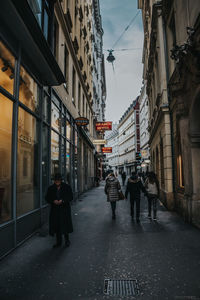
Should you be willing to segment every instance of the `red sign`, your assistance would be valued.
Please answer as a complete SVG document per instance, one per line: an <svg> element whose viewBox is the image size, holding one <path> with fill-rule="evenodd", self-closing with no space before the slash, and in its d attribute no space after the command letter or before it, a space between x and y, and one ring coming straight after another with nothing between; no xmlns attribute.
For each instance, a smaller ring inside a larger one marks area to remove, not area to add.
<svg viewBox="0 0 200 300"><path fill-rule="evenodd" d="M102 147L102 153L112 153L112 147Z"/></svg>
<svg viewBox="0 0 200 300"><path fill-rule="evenodd" d="M83 117L79 117L75 119L75 122L77 126L84 126L89 124L89 120L87 118Z"/></svg>
<svg viewBox="0 0 200 300"><path fill-rule="evenodd" d="M112 130L112 122L97 122L96 125L96 129L97 131L106 130Z"/></svg>

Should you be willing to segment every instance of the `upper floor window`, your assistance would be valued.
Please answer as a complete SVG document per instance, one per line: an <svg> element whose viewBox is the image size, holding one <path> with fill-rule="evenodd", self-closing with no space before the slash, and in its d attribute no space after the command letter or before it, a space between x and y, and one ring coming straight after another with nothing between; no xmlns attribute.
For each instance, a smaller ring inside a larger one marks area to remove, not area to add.
<svg viewBox="0 0 200 300"><path fill-rule="evenodd" d="M41 28L46 39L49 44L51 44L51 31L52 23L53 17L52 19L53 13L53 9L54 7L52 1L48 0L28 0L28 2L36 18L38 23Z"/></svg>

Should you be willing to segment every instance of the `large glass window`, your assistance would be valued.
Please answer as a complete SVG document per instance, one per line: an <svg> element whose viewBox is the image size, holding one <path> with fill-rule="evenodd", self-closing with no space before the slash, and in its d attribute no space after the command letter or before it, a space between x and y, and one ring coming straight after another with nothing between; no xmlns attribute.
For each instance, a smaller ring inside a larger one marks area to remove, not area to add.
<svg viewBox="0 0 200 300"><path fill-rule="evenodd" d="M38 22L41 27L42 25L42 0L28 0L28 2Z"/></svg>
<svg viewBox="0 0 200 300"><path fill-rule="evenodd" d="M35 112L39 112L39 89L37 84L35 81L22 66L20 69L20 79L19 96L19 100L30 109Z"/></svg>
<svg viewBox="0 0 200 300"><path fill-rule="evenodd" d="M60 111L57 106L53 103L52 102L52 107L51 122L51 126L59 132L60 132Z"/></svg>
<svg viewBox="0 0 200 300"><path fill-rule="evenodd" d="M69 140L71 140L71 125L69 121L67 119L66 124L67 138Z"/></svg>
<svg viewBox="0 0 200 300"><path fill-rule="evenodd" d="M49 97L45 92L44 97L42 102L43 106L43 117L44 121L47 121L45 122L50 123L50 99Z"/></svg>
<svg viewBox="0 0 200 300"><path fill-rule="evenodd" d="M51 174L54 175L54 174L59 172L60 171L59 168L59 135L52 130L51 133Z"/></svg>
<svg viewBox="0 0 200 300"><path fill-rule="evenodd" d="M30 114L21 108L19 108L18 123L18 146L17 169L17 216L21 215L39 207L39 164L38 166L39 158L38 135L38 123L36 119Z"/></svg>
<svg viewBox="0 0 200 300"><path fill-rule="evenodd" d="M14 82L14 68L15 60L13 56L10 52L4 45L0 40L0 86L2 87L10 93L13 94Z"/></svg>
<svg viewBox="0 0 200 300"><path fill-rule="evenodd" d="M0 115L0 223L7 221L11 218L11 155L12 133L12 115L13 105L11 101L6 98L0 93L0 108L1 106Z"/></svg>
<svg viewBox="0 0 200 300"><path fill-rule="evenodd" d="M66 145L66 174L67 182L69 183L71 182L70 175L71 174L70 167L71 150L70 147L71 149L70 145L71 146L69 142L67 140Z"/></svg>

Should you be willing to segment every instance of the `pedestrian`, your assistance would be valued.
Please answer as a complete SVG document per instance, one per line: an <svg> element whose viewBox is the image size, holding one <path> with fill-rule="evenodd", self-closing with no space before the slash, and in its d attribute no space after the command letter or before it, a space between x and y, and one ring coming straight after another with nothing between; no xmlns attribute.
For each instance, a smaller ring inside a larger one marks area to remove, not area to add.
<svg viewBox="0 0 200 300"><path fill-rule="evenodd" d="M134 216L134 208L136 202L136 220L138 224L140 221L140 196L141 190L145 195L147 194L146 190L136 172L132 172L132 176L128 179L127 185L125 193L125 197L127 198L129 193L130 193L130 214L133 220Z"/></svg>
<svg viewBox="0 0 200 300"><path fill-rule="evenodd" d="M147 193L148 201L148 218L152 219L151 218L151 208L153 205L153 220L157 221L157 200L159 196L159 183L157 179L156 175L154 172L150 172L149 171L148 176L145 182L145 186L148 194Z"/></svg>
<svg viewBox="0 0 200 300"><path fill-rule="evenodd" d="M126 172L124 170L121 175L122 179L122 183L124 187L125 184L126 178Z"/></svg>
<svg viewBox="0 0 200 300"><path fill-rule="evenodd" d="M62 245L62 235L64 235L65 241L65 246L68 247L70 246L69 233L73 233L73 228L71 214L71 205L70 203L73 199L73 195L72 190L69 184L62 182L62 178L61 174L57 173L54 177L54 184L49 187L46 196L46 200L51 206L50 210L49 223L49 234L53 236L56 234L56 244L53 245L53 248L58 247Z"/></svg>
<svg viewBox="0 0 200 300"><path fill-rule="evenodd" d="M106 179L106 182L104 190L107 196L107 201L110 202L112 211L112 219L116 219L116 212L115 214L116 208L116 201L120 200L119 199L119 192L121 189L121 187L119 181L115 176L113 170L108 176Z"/></svg>

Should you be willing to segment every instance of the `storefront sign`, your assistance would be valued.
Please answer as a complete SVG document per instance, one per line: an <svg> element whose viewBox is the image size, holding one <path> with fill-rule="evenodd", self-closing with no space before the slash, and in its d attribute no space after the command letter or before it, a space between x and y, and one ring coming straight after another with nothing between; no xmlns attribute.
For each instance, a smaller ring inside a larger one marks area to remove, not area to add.
<svg viewBox="0 0 200 300"><path fill-rule="evenodd" d="M96 129L97 131L106 130L112 130L112 122L97 122L96 125Z"/></svg>
<svg viewBox="0 0 200 300"><path fill-rule="evenodd" d="M93 139L93 144L98 145L105 145L106 144L106 140L100 139L95 139L94 141Z"/></svg>
<svg viewBox="0 0 200 300"><path fill-rule="evenodd" d="M89 120L87 118L83 117L79 117L75 119L75 122L77 126L84 126L89 124Z"/></svg>
<svg viewBox="0 0 200 300"><path fill-rule="evenodd" d="M112 147L102 147L102 153L112 153Z"/></svg>

